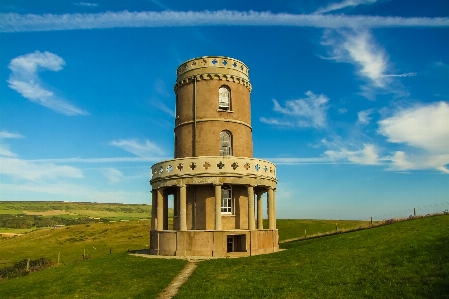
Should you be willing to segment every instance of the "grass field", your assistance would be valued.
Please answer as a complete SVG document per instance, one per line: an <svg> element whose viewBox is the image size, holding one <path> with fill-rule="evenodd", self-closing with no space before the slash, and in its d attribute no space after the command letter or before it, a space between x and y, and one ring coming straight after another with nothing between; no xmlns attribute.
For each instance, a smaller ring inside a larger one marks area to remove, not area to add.
<svg viewBox="0 0 449 299"><path fill-rule="evenodd" d="M344 230L357 228L361 227L364 228L369 227L370 223L369 221L350 220L321 220L299 219L279 219L276 224L279 234L279 240L286 240L301 237L307 236L309 237L313 235L319 234L326 233L338 230ZM268 222L267 219L264 223L264 227L268 227ZM377 224L379 222L373 222L373 224Z"/></svg>
<svg viewBox="0 0 449 299"><path fill-rule="evenodd" d="M22 277L0 282L0 298L7 298L132 298L156 298L185 265L187 261L181 260L149 259L131 256L126 253L117 253L83 261L38 272Z"/></svg>
<svg viewBox="0 0 449 299"><path fill-rule="evenodd" d="M198 268L186 283L181 288L179 294L174 298L436 298L449 298L449 215L418 219L351 233L283 244L282 248L287 250L274 254L237 259L221 259L202 262Z"/></svg>
<svg viewBox="0 0 449 299"><path fill-rule="evenodd" d="M449 214L406 221L361 231L281 244L284 251L274 254L235 259L222 259L200 262L198 268L182 288L176 298L449 298ZM148 248L150 221L129 221L127 222L99 223L33 231L19 237L0 239L0 268L11 265L21 259L45 257L57 262L58 253L61 252L60 266L0 282L0 298L156 298L186 263L180 260L148 259L128 255L127 250L138 250ZM276 220L281 240L302 237L306 228L308 234L324 233L335 230L336 222L339 230L367 225L368 222L324 220ZM85 249L89 260L81 260Z"/></svg>
<svg viewBox="0 0 449 299"><path fill-rule="evenodd" d="M60 263L69 264L81 259L85 251L92 258L108 255L112 249L112 253L149 248L149 241L150 221L145 221L137 221L106 223L97 223L85 225L76 225L55 229L48 229L33 231L19 237L0 239L0 267L10 266L15 262L27 258L35 259L41 257L45 257L57 261L58 252L60 255Z"/></svg>
<svg viewBox="0 0 449 299"><path fill-rule="evenodd" d="M22 201L24 202L0 202L0 214L42 215L44 217L50 217L54 216L75 218L76 217L106 218L110 220L127 220L148 219L151 214L151 206L143 204L121 204L89 203L63 202L28 202Z"/></svg>

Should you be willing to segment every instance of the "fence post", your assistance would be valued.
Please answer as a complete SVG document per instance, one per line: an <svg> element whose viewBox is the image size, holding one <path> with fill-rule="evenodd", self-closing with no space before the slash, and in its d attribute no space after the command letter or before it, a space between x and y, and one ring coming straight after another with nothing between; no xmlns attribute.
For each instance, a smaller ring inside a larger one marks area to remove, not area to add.
<svg viewBox="0 0 449 299"><path fill-rule="evenodd" d="M305 228L304 238L306 238L306 234L307 236L306 231L306 230Z"/></svg>

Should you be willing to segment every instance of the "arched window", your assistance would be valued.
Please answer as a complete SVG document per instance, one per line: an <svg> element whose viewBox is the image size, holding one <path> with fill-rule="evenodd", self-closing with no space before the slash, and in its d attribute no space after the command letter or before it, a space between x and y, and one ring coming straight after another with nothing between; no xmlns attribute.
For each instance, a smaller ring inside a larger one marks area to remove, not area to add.
<svg viewBox="0 0 449 299"><path fill-rule="evenodd" d="M221 131L220 134L220 156L231 156L232 154L232 136L230 132L228 131Z"/></svg>
<svg viewBox="0 0 449 299"><path fill-rule="evenodd" d="M226 110L230 110L231 106L231 92L229 87L224 85L219 88L219 109Z"/></svg>
<svg viewBox="0 0 449 299"><path fill-rule="evenodd" d="M232 212L232 192L231 187L227 185L223 185L221 189L221 199L222 197L221 212L223 214L231 214Z"/></svg>

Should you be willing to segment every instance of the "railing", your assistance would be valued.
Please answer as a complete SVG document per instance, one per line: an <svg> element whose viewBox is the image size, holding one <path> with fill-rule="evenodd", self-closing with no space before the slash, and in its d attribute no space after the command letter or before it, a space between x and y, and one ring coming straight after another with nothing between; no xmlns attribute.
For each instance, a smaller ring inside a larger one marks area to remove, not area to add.
<svg viewBox="0 0 449 299"><path fill-rule="evenodd" d="M162 178L174 176L191 176L203 174L208 174L212 175L217 174L253 175L276 179L276 165L273 163L262 159L241 157L225 156L205 156L203 157L196 157L182 158L164 161L157 163L152 166L152 179Z"/></svg>

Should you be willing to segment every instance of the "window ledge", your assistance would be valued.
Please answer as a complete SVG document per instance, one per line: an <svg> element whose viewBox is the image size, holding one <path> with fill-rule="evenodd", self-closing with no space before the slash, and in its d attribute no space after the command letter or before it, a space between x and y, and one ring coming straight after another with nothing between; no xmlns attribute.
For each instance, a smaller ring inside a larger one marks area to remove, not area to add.
<svg viewBox="0 0 449 299"><path fill-rule="evenodd" d="M221 216L230 217L234 217L237 215L225 213L221 213Z"/></svg>
<svg viewBox="0 0 449 299"><path fill-rule="evenodd" d="M225 112L232 113L235 111L223 109L217 109L217 112Z"/></svg>

